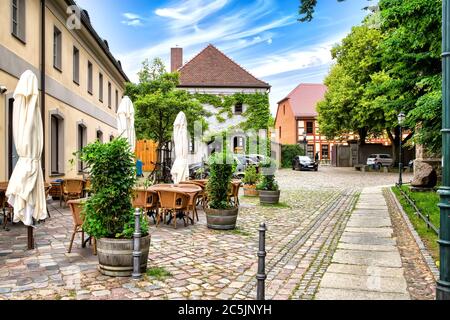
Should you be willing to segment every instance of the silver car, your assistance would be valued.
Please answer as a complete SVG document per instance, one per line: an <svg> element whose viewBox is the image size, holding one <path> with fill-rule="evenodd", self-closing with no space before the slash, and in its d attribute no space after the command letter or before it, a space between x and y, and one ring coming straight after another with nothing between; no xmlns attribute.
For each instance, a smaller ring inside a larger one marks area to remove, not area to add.
<svg viewBox="0 0 450 320"><path fill-rule="evenodd" d="M373 154L369 156L367 160L367 165L371 166L384 167L382 166L388 167L393 165L393 158L388 154Z"/></svg>

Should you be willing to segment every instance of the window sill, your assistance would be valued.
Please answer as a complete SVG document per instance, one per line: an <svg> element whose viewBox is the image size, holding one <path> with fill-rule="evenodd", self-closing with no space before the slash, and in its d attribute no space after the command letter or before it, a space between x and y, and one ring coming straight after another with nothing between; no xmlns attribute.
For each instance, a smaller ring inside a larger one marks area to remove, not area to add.
<svg viewBox="0 0 450 320"><path fill-rule="evenodd" d="M13 36L13 37L24 45L26 45L26 41L17 35L13 33L10 34Z"/></svg>
<svg viewBox="0 0 450 320"><path fill-rule="evenodd" d="M61 73L62 73L62 69L60 67L53 65L54 69L55 69Z"/></svg>
<svg viewBox="0 0 450 320"><path fill-rule="evenodd" d="M81 86L80 85L79 81L73 80L73 83L77 85L77 86Z"/></svg>
<svg viewBox="0 0 450 320"><path fill-rule="evenodd" d="M53 173L49 175L49 178L54 178L66 176L65 175L64 173Z"/></svg>

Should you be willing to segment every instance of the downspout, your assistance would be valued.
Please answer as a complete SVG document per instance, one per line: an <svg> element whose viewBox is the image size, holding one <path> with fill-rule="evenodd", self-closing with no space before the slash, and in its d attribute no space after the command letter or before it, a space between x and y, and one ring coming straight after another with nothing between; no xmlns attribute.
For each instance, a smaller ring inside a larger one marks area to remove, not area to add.
<svg viewBox="0 0 450 320"><path fill-rule="evenodd" d="M46 43L45 42L46 36L45 29L46 21L45 17L46 5L46 0L41 0L41 50L40 55L41 55L40 59L41 65L40 64L41 88L41 114L43 129L43 150L41 158L41 163L43 172L44 180L46 176L46 168L45 161L46 157L45 128L45 115L46 105L45 101L46 89L46 83L45 79L46 69L46 52L45 47Z"/></svg>

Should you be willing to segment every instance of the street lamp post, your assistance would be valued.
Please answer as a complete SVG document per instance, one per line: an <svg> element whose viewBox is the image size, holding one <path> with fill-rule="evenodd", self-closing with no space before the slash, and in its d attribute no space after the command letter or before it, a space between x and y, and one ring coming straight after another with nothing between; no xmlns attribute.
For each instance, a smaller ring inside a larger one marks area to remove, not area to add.
<svg viewBox="0 0 450 320"><path fill-rule="evenodd" d="M403 134L403 124L406 117L405 113L404 112L400 112L398 116L398 123L400 127L399 140L400 141L399 148L399 180L398 184L400 188L401 187L403 183L402 178L403 167L402 156L402 150L403 144L402 146Z"/></svg>
<svg viewBox="0 0 450 320"><path fill-rule="evenodd" d="M449 89L450 83L450 0L443 0L443 9L442 26L443 38L442 42L443 54L442 53L443 61L443 128L442 132L443 138L442 151L443 155L442 164L443 165L442 172L443 179L441 188L439 189L439 193L441 200L439 205L440 209L440 231L439 235L440 257L440 276L437 282L436 295L436 300L450 300L450 93Z"/></svg>

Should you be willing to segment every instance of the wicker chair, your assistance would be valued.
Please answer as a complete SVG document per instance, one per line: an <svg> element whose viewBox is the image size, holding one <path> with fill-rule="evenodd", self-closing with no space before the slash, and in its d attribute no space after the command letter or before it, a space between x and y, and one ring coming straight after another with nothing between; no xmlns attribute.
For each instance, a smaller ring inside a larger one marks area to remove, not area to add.
<svg viewBox="0 0 450 320"><path fill-rule="evenodd" d="M0 193L0 208L2 209L3 213L3 229L8 231L9 230L7 227L8 220L12 220L13 211L13 207L12 209L7 202L7 197L6 199L5 193Z"/></svg>
<svg viewBox="0 0 450 320"><path fill-rule="evenodd" d="M77 233L81 233L81 240L83 245L84 243L84 230L82 229L83 221L81 216L82 206L82 201L80 200L72 200L68 201L68 203L69 207L70 206L73 219L74 227L69 246L68 253L70 253L72 249L73 243L75 236ZM97 255L96 241L94 237L93 240L94 244L93 249L93 255ZM90 245L91 243L92 237L91 239L90 237Z"/></svg>
<svg viewBox="0 0 450 320"><path fill-rule="evenodd" d="M202 190L201 192L197 194L196 201L196 206L203 206L205 197L205 184L193 181L182 181L184 182L180 182L180 186L187 185L191 185L198 186L202 188ZM198 220L198 215L196 212L197 216L197 222Z"/></svg>
<svg viewBox="0 0 450 320"><path fill-rule="evenodd" d="M139 208L148 215L146 217L152 217L156 225L156 215L158 208L158 196L157 192L148 190L135 190L134 193L132 202L133 208Z"/></svg>
<svg viewBox="0 0 450 320"><path fill-rule="evenodd" d="M177 227L177 218L181 217L184 221L184 225L187 226L186 219L186 211L188 211L189 207L190 196L185 193L175 191L163 190L158 192L159 205L160 211L157 216L157 221L156 223L158 227L162 215L164 222L166 221L166 215L170 213L170 218L174 220L174 224L175 230Z"/></svg>
<svg viewBox="0 0 450 320"><path fill-rule="evenodd" d="M82 198L84 181L83 180L75 179L66 179L62 184L62 199L60 200L64 201L66 206L67 206L67 202L70 200L76 200Z"/></svg>

